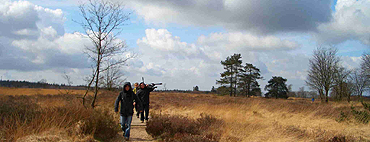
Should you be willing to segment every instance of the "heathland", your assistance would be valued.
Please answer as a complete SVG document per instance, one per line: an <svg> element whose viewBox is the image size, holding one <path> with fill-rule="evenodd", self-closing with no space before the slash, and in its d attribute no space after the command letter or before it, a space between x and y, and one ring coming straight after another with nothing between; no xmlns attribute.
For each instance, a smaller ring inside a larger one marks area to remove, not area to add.
<svg viewBox="0 0 370 142"><path fill-rule="evenodd" d="M181 93L167 93L152 92L151 97L151 120L147 123L146 132L159 141L344 141L370 141L370 126L367 120L360 119L354 112L366 112L359 101L346 102L336 102L322 103L318 101L312 103L309 99L296 98L282 99L253 98L220 96L213 94ZM7 88L0 88L0 113L2 117L0 124L0 141L93 141L97 140L106 141L116 141L120 130L118 123L118 115L113 112L113 104L118 92L102 91L98 96L97 106L95 109L85 108L81 103L82 93L76 90L70 91L66 94L67 90Z"/></svg>

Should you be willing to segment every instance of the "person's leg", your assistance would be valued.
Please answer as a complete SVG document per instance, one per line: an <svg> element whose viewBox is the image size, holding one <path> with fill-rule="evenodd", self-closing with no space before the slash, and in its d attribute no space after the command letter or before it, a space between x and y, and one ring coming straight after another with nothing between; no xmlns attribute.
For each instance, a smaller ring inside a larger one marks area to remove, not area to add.
<svg viewBox="0 0 370 142"><path fill-rule="evenodd" d="M123 132L123 135L125 135L126 125L125 123L127 118L123 116L120 116L120 120L121 128Z"/></svg>
<svg viewBox="0 0 370 142"><path fill-rule="evenodd" d="M140 118L141 121L144 121L144 111L140 112L140 114L141 115Z"/></svg>
<svg viewBox="0 0 370 142"><path fill-rule="evenodd" d="M126 127L127 125L125 132L125 136L124 137L128 139L130 136L130 130L132 118L132 116L128 116L125 118L127 118L125 122Z"/></svg>
<svg viewBox="0 0 370 142"><path fill-rule="evenodd" d="M149 104L146 104L144 109L145 111L145 120L148 121L149 113Z"/></svg>

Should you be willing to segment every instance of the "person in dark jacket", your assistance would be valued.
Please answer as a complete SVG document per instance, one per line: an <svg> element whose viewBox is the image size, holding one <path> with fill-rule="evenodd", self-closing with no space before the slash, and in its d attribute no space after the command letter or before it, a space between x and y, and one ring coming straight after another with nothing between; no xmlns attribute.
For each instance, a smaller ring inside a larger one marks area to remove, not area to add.
<svg viewBox="0 0 370 142"><path fill-rule="evenodd" d="M121 127L124 133L123 134L126 140L129 140L130 134L130 129L132 118L134 111L133 109L134 107L133 103L135 99L135 102L141 112L142 108L142 104L140 99L136 96L132 90L130 82L125 82L124 85L124 89L121 93L120 91L119 95L118 95L114 105L114 110L117 114L118 111L119 103L121 103L120 112L120 119Z"/></svg>
<svg viewBox="0 0 370 142"><path fill-rule="evenodd" d="M143 83L142 81L139 86L140 86L139 90L137 91L137 95L141 101L143 106L143 111L141 113L141 118L140 118L142 123L144 122L144 118L147 122L148 121L149 111L149 102L150 102L149 98L150 92L154 90L155 88L152 86L145 85L144 81ZM145 118L144 115L144 111L145 113Z"/></svg>
<svg viewBox="0 0 370 142"><path fill-rule="evenodd" d="M134 83L134 87L133 91L135 94L136 96L137 94L137 90L139 90L139 85L136 81L136 83ZM136 111L136 115L138 119L139 117L139 115L140 113L137 107L137 104L136 106L134 101L134 106Z"/></svg>

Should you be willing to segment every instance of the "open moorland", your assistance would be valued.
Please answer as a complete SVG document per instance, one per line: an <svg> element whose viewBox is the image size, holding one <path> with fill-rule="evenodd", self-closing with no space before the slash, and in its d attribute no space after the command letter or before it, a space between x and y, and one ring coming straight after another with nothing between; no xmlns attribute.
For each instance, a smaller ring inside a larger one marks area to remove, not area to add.
<svg viewBox="0 0 370 142"><path fill-rule="evenodd" d="M353 114L354 110L363 111L363 106L356 101L350 103L344 102L336 102L322 103L317 101L313 103L309 100L300 98L286 99L247 98L239 97L217 96L213 94L164 93L152 92L151 97L151 118L145 131L159 141L345 141L370 141L370 127L369 123ZM0 88L0 114L2 118L0 122L0 141L117 141L121 130L117 124L119 119L117 114L113 113L113 105L117 92L102 91L98 96L97 107L93 109L83 107L79 97L83 94L76 91L68 95L63 94L64 90L54 91L59 93L52 94L53 90L35 89L35 94L29 93L32 89Z"/></svg>

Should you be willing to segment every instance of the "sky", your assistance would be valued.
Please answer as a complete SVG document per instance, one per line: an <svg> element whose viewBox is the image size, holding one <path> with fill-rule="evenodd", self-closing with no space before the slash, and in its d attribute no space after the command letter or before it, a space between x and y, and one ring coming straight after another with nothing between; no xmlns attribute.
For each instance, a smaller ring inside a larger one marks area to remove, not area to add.
<svg viewBox="0 0 370 142"><path fill-rule="evenodd" d="M370 51L370 0L311 0L307 1L277 0L183 0L179 1L169 0L127 0L121 1L125 6L125 12L132 12L129 19L122 28L123 32L117 37L126 43L129 50L126 54L137 54L136 58L129 60L126 65L121 68L128 82L140 82L143 76L146 82L160 82L165 83L167 89L191 89L198 85L200 90L211 90L212 86L217 87L216 80L220 78L223 67L219 62L236 53L241 54L243 63L251 63L261 70L261 74L264 79L259 81L262 90L271 76L281 76L287 79L287 84L292 84L293 91L301 87L309 90L305 83L309 66L308 62L314 50L320 46L325 47L332 46L338 49L337 55L341 58L341 64L348 69L358 68L361 61L361 54ZM68 83L62 76L66 74L70 76L74 85L86 85L84 78L91 74L91 64L84 52L85 46L91 45L91 41L87 38L84 30L76 21L82 21L78 5L87 1L61 0L32 0L26 1L0 0L0 75L2 80L14 80L39 81L44 78L49 83ZM157 89L163 89L162 85Z"/></svg>

